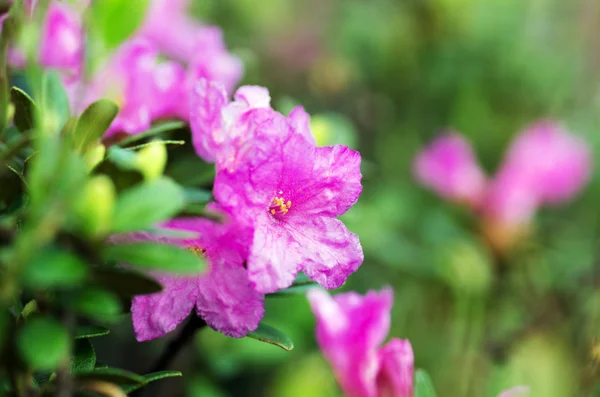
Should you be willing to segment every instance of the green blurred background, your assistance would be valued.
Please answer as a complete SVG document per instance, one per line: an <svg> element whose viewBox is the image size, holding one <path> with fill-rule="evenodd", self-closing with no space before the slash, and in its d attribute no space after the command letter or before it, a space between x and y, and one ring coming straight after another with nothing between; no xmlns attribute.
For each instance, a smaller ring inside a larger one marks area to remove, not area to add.
<svg viewBox="0 0 600 397"><path fill-rule="evenodd" d="M587 137L595 154L600 148L598 121L600 117L600 3L596 0L313 0L195 0L193 13L203 20L222 27L229 48L243 59L247 68L243 83L268 86L276 108L284 112L301 103L313 117L313 128L322 144L345 143L361 151L363 158L364 190L359 202L343 217L349 228L361 237L366 261L341 290L365 291L391 285L396 293L390 337L410 338L418 367L429 371L440 397L494 397L502 390L520 384L532 386L532 397L600 396L599 373L600 351L600 257L600 185L597 177L570 205L540 211L531 238L502 261L493 254L480 235L476 220L467 211L442 201L418 185L411 176L411 163L418 150L444 128L458 129L472 141L481 163L491 175L511 139L529 123L545 116L562 120L570 129ZM173 366L184 371L184 379L168 380L151 390L159 395L205 397L230 396L321 397L340 396L331 371L314 342L314 320L304 297L268 298L266 322L286 332L296 344L292 353L248 339L232 340L207 329ZM128 319L97 348L99 358L109 362L126 361L133 370L144 370L167 341L135 344Z"/></svg>

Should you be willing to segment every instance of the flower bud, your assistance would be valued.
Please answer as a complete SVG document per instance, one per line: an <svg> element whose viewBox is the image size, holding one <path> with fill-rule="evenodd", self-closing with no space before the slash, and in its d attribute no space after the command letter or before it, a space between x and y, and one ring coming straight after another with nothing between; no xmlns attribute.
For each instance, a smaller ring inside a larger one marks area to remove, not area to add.
<svg viewBox="0 0 600 397"><path fill-rule="evenodd" d="M84 232L91 236L100 236L109 232L111 227L112 217L115 201L115 188L110 178L104 175L98 175L89 179L81 191L79 196L76 200L74 209L77 216L77 225L82 228Z"/></svg>
<svg viewBox="0 0 600 397"><path fill-rule="evenodd" d="M90 171L103 160L106 150L105 146L99 142L87 150L84 154L84 161L87 168Z"/></svg>
<svg viewBox="0 0 600 397"><path fill-rule="evenodd" d="M157 141L153 141L137 152L136 165L147 181L151 181L156 179L162 175L167 161L167 153L164 143Z"/></svg>

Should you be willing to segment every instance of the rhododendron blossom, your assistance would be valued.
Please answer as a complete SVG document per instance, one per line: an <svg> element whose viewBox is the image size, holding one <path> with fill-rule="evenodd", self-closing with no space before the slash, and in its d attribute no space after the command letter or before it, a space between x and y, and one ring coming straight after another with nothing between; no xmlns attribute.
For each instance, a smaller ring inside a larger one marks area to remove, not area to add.
<svg viewBox="0 0 600 397"><path fill-rule="evenodd" d="M482 197L486 183L485 176L478 164L469 144L463 137L456 133L449 133L437 139L417 156L414 167L416 178L424 185L432 189L444 198L467 203L474 206L478 205Z"/></svg>
<svg viewBox="0 0 600 397"><path fill-rule="evenodd" d="M165 290L155 294L138 296L134 298L131 309L135 333L138 341L144 341L160 337L171 331L195 309L195 313L203 319L211 328L233 337L242 337L256 328L264 313L264 296L255 290L248 279L244 266L251 237L251 231L233 223L221 224L202 218L173 219L163 224L162 228L199 233L197 238L178 240L161 238L161 241L181 245L206 258L209 268L206 273L196 276L156 275Z"/></svg>
<svg viewBox="0 0 600 397"><path fill-rule="evenodd" d="M506 225L519 225L528 224L540 206L557 204L571 199L582 189L588 179L591 168L591 154L585 142L555 123L543 121L529 127L515 139L497 173L489 182L485 183L483 171L477 165L467 142L458 135L444 136L435 141L418 156L415 165L415 172L419 181L439 193L442 197L456 199L464 198L488 220ZM461 191L478 192L475 194L461 194ZM465 186L464 190L456 186ZM463 182L454 183L457 179Z"/></svg>
<svg viewBox="0 0 600 397"><path fill-rule="evenodd" d="M353 292L340 294L333 297L323 290L313 289L308 292L309 302L317 319L316 332L317 341L325 357L329 362L344 393L349 397L413 397L414 358L410 341L394 338L380 348L389 331L393 294L392 289L385 289L380 292L372 291L363 296Z"/></svg>
<svg viewBox="0 0 600 397"><path fill-rule="evenodd" d="M215 179L214 194L217 201L254 226L255 232L248 260L249 277L260 292L271 292L290 286L297 273L301 271L327 288L337 288L359 267L363 260L362 248L357 236L349 231L336 217L345 213L357 200L361 192L360 154L344 146L317 147L305 137L304 132L294 128L295 123L275 112L256 108L245 116L248 120L256 117L261 121L248 123L255 126L252 140L246 141L243 150L237 150L235 167L220 168Z"/></svg>

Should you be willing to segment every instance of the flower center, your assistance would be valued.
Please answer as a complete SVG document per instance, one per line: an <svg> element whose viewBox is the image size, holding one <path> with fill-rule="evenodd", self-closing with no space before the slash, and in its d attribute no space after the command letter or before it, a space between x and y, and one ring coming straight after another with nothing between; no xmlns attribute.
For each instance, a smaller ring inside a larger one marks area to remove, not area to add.
<svg viewBox="0 0 600 397"><path fill-rule="evenodd" d="M202 248L197 245L192 245L187 247L189 251L199 256L203 256L206 251L206 250Z"/></svg>
<svg viewBox="0 0 600 397"><path fill-rule="evenodd" d="M272 215L279 214L285 215L288 211L291 206L292 206L292 202L288 199L287 203L283 197L274 197L269 208L269 210Z"/></svg>

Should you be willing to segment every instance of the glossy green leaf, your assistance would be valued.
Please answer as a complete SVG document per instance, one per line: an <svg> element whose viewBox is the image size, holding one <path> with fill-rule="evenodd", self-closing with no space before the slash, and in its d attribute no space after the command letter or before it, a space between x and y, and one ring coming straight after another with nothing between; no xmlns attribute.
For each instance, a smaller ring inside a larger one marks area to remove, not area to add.
<svg viewBox="0 0 600 397"><path fill-rule="evenodd" d="M128 146L141 140L148 138L153 137L160 134L180 129L185 127L187 125L181 121L168 121L163 123L158 124L143 132L139 134L132 135L124 139L118 143L119 146L124 147Z"/></svg>
<svg viewBox="0 0 600 397"><path fill-rule="evenodd" d="M93 281L111 290L120 296L130 298L137 295L150 294L162 291L162 286L152 278L142 273L127 269L117 268L101 268L93 270Z"/></svg>
<svg viewBox="0 0 600 397"><path fill-rule="evenodd" d="M436 397L436 393L431 379L425 371L421 369L417 369L415 372L415 397Z"/></svg>
<svg viewBox="0 0 600 397"><path fill-rule="evenodd" d="M87 147L101 139L119 112L119 108L113 101L102 99L93 103L86 108L79 118L74 131L73 142L75 149L84 151Z"/></svg>
<svg viewBox="0 0 600 397"><path fill-rule="evenodd" d="M294 346L292 340L286 335L282 332L272 327L265 324L261 323L255 331L248 333L247 337L248 337L267 343L275 345L287 351L291 351Z"/></svg>
<svg viewBox="0 0 600 397"><path fill-rule="evenodd" d="M201 272L205 267L205 261L201 256L189 250L172 245L150 242L137 242L107 246L104 251L105 259L142 267L152 269L156 269L173 272L195 274Z"/></svg>
<svg viewBox="0 0 600 397"><path fill-rule="evenodd" d="M29 95L17 87L12 87L10 92L11 100L15 106L14 123L18 130L22 132L28 131L34 128L35 124L36 111L36 105Z"/></svg>
<svg viewBox="0 0 600 397"><path fill-rule="evenodd" d="M65 125L70 115L70 107L68 98L63 86L60 75L55 71L49 71L44 74L42 92L44 93L43 104L44 116L43 124L44 128L49 128L58 131Z"/></svg>
<svg viewBox="0 0 600 397"><path fill-rule="evenodd" d="M153 382L162 379L174 377L181 377L182 373L178 371L160 371L158 372L154 372L149 374L143 375L144 381L145 379L145 384ZM125 393L130 393L140 388L145 385L132 385L130 386L123 386L122 388Z"/></svg>
<svg viewBox="0 0 600 397"><path fill-rule="evenodd" d="M25 284L32 288L64 287L78 284L85 278L87 271L86 264L78 257L66 251L54 248L50 248L42 251L36 254L25 269L22 277Z"/></svg>
<svg viewBox="0 0 600 397"><path fill-rule="evenodd" d="M117 384L118 385L144 385L146 382L143 376L137 374L126 370L115 368L96 368L93 370L85 373L81 373L76 376L80 379L91 379L104 381Z"/></svg>
<svg viewBox="0 0 600 397"><path fill-rule="evenodd" d="M70 360L69 365L69 369L72 374L75 374L93 371L96 363L96 355L94 347L88 339L80 339L75 342L74 349L74 356Z"/></svg>
<svg viewBox="0 0 600 397"><path fill-rule="evenodd" d="M113 231L118 232L132 231L151 226L158 222L166 220L170 218L178 212L184 205L183 193L180 187L170 179L166 178L162 178L153 182L140 185L129 189L121 194L116 204L114 212Z"/></svg>
<svg viewBox="0 0 600 397"><path fill-rule="evenodd" d="M134 33L143 21L149 4L149 0L103 0L92 3L92 17L94 25L108 47L114 48Z"/></svg>
<svg viewBox="0 0 600 397"><path fill-rule="evenodd" d="M36 317L26 322L22 327L17 335L17 344L19 352L22 358L30 367L40 370L50 370L56 368L64 358L66 358L69 351L70 342L67 330L59 323L54 319L42 317Z"/></svg>
<svg viewBox="0 0 600 397"><path fill-rule="evenodd" d="M118 297L114 294L103 289L91 287L88 287L79 291L70 304L76 311L88 317L95 318L102 320L110 320L112 319L121 312L121 305Z"/></svg>
<svg viewBox="0 0 600 397"><path fill-rule="evenodd" d="M83 325L85 326L80 326L76 328L75 333L75 339L80 339L98 337L108 335L111 331L108 329L100 326L92 325Z"/></svg>

